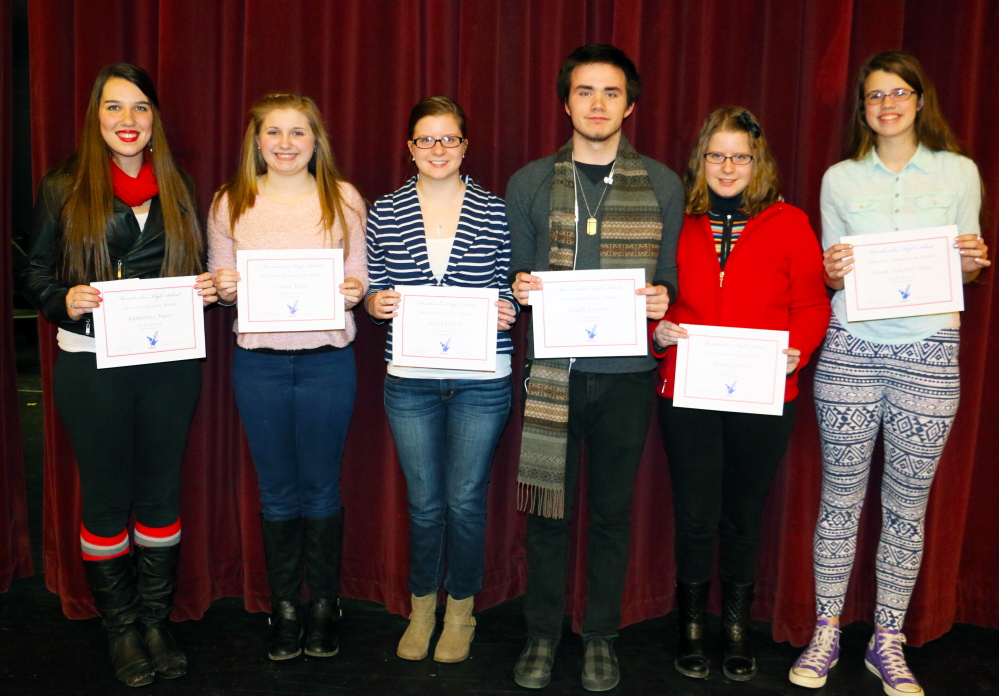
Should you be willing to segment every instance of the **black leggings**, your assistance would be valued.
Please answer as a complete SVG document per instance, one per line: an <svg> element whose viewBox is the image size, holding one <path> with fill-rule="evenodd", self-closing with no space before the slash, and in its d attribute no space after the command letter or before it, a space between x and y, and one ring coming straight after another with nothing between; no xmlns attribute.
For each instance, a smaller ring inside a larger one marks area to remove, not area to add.
<svg viewBox="0 0 999 696"><path fill-rule="evenodd" d="M60 417L70 436L79 471L84 527L94 535L113 538L125 529L133 508L138 522L150 527L166 527L178 520L182 464L190 425L201 389L201 369L199 361L191 360L97 370L95 354L59 351L52 379L53 397Z"/></svg>
<svg viewBox="0 0 999 696"><path fill-rule="evenodd" d="M673 407L672 400L665 399L660 403L659 420L670 471L674 505L676 578L686 582L701 582L711 578L715 539L719 538L719 574L722 582L753 583L764 506L774 474L785 452L795 419L795 402L786 402L781 416L736 413Z"/></svg>

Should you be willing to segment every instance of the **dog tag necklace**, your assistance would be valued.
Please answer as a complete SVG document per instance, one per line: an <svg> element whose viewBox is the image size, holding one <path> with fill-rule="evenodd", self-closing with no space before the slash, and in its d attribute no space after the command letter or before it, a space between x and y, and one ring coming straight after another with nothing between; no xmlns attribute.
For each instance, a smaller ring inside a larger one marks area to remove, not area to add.
<svg viewBox="0 0 999 696"><path fill-rule="evenodd" d="M587 201L583 187L582 181L579 182L579 190L582 195L587 213L586 228L586 235L593 236L597 234L597 220L596 215L599 211L609 186L605 177L605 183L604 188L595 210L591 211ZM574 160L573 164L576 177L579 180L578 169Z"/></svg>

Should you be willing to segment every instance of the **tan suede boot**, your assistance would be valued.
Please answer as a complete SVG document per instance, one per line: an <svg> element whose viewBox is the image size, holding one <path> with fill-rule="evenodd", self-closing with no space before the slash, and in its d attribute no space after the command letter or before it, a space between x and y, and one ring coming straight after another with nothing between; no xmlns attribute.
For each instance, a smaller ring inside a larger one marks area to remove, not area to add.
<svg viewBox="0 0 999 696"><path fill-rule="evenodd" d="M409 625L398 645L397 654L400 658L417 661L423 659L427 654L430 640L435 628L435 612L437 604L437 595L434 593L423 597L411 596L411 612Z"/></svg>
<svg viewBox="0 0 999 696"><path fill-rule="evenodd" d="M435 650L434 661L448 663L456 663L464 660L469 656L470 644L474 636L476 621L472 615L474 600L474 596L463 600L456 600L448 596L443 630Z"/></svg>

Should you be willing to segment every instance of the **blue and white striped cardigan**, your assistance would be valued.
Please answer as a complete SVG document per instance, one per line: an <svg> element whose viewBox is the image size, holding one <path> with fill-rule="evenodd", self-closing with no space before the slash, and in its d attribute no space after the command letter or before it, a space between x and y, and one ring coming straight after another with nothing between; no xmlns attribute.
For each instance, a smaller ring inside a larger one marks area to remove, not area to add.
<svg viewBox="0 0 999 696"><path fill-rule="evenodd" d="M499 289L499 299L507 300L519 311L508 282L511 248L504 201L484 189L467 176L461 178L467 185L455 238L444 277L438 282L430 270L421 210L415 186L417 179L415 175L395 192L378 198L368 213L366 228L369 288L366 297L398 285L425 285ZM497 354L513 354L513 346L508 331L497 331ZM392 354L392 331L390 326L384 357L390 361Z"/></svg>

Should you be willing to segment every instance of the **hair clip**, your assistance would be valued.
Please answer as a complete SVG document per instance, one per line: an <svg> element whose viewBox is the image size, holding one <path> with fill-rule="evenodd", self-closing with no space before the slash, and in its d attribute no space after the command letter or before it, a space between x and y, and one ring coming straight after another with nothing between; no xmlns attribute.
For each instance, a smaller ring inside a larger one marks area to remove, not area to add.
<svg viewBox="0 0 999 696"><path fill-rule="evenodd" d="M743 110L737 118L737 121L751 134L754 139L758 139L761 137L762 131L760 126L753 118L748 110Z"/></svg>

